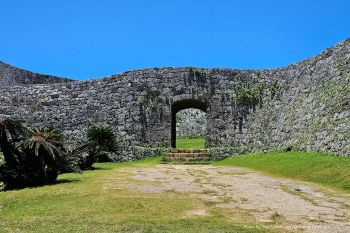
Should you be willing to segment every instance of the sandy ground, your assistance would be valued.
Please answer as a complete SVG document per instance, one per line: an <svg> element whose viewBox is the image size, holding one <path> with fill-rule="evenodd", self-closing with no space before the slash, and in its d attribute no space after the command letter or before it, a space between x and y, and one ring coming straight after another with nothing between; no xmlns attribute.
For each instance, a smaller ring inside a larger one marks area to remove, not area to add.
<svg viewBox="0 0 350 233"><path fill-rule="evenodd" d="M115 178L126 179L131 179L138 182L106 182L106 188L128 188L146 193L181 193L210 202L217 208L232 209L244 211L254 218L256 222L270 226L272 222L274 227L295 232L315 232L350 233L350 195L341 193L309 183L296 181L288 179L271 177L247 169L232 167L223 167L207 165L172 165L162 164L151 167L143 167L118 170ZM192 216L208 215L209 211L204 209L190 210L185 215ZM242 217L232 217L232 221L242 221ZM129 174L124 176L119 173Z"/></svg>

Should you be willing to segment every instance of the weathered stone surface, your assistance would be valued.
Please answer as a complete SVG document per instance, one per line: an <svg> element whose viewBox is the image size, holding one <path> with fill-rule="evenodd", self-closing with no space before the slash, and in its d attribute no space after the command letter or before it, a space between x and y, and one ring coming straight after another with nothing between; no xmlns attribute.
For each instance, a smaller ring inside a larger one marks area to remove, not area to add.
<svg viewBox="0 0 350 233"><path fill-rule="evenodd" d="M4 63L0 61L0 88L7 88L5 87L21 84L36 84L55 83L59 83L72 81L72 80L65 78L60 78L55 76L49 75L44 75L27 71L12 66Z"/></svg>
<svg viewBox="0 0 350 233"><path fill-rule="evenodd" d="M63 131L68 142L79 141L84 137L84 129L89 122L106 123L114 127L119 134L129 145L145 147L170 146L171 136L172 106L185 100L198 100L192 104L204 103L199 108L206 108L207 125L206 136L208 147L234 147L245 148L244 151L254 151L291 148L310 151L321 151L350 156L350 40L346 40L329 49L317 56L280 69L258 70L171 68L136 70L102 79L51 84L32 85L17 83L13 85L0 76L0 114L21 119L33 126L39 126L59 128ZM244 88L244 95L239 93ZM12 77L18 77L14 73Z"/></svg>
<svg viewBox="0 0 350 233"><path fill-rule="evenodd" d="M177 113L176 118L176 136L182 138L191 138L205 136L206 128L206 113L198 109L190 108L189 109L185 109Z"/></svg>

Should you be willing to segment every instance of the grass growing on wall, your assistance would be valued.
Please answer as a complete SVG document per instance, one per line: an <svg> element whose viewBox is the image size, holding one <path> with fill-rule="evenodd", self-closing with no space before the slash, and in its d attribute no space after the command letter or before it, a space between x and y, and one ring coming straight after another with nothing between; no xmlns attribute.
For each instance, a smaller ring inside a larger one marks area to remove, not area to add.
<svg viewBox="0 0 350 233"><path fill-rule="evenodd" d="M176 141L176 148L186 148L201 149L205 147L205 138L203 137L199 137L197 138L177 138Z"/></svg>
<svg viewBox="0 0 350 233"><path fill-rule="evenodd" d="M245 167L275 175L307 181L318 183L350 192L350 158L333 156L321 153L295 152L266 152L268 153L252 154L235 157L231 157L224 160L213 163L214 165L233 166L238 166Z"/></svg>

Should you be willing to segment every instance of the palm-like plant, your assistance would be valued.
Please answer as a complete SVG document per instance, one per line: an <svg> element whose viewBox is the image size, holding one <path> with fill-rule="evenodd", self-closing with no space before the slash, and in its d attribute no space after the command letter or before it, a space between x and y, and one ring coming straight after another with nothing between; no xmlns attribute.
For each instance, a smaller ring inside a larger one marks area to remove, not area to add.
<svg viewBox="0 0 350 233"><path fill-rule="evenodd" d="M60 154L63 147L63 144L62 137L61 133L56 130L49 130L35 129L30 131L29 132L29 137L25 140L24 140L20 143L20 147L25 150L29 150L32 151L35 156L40 156L41 152L46 152L43 154L47 154L54 159L56 156Z"/></svg>
<svg viewBox="0 0 350 233"><path fill-rule="evenodd" d="M39 185L54 182L59 173L68 172L79 172L78 166L79 158L66 151L63 147L63 142L61 133L55 130L42 130L38 129L30 130L25 127L18 121L0 117L0 150L3 154L5 164L0 164L0 178L8 189Z"/></svg>
<svg viewBox="0 0 350 233"><path fill-rule="evenodd" d="M58 162L64 155L62 136L58 131L54 130L47 130L35 129L29 132L28 138L24 140L19 143L19 147L23 153L26 157L26 163L31 165L29 166L34 167L38 170L33 176L34 180L33 182L38 184L51 183L55 181L58 175L59 171L59 166Z"/></svg>
<svg viewBox="0 0 350 233"><path fill-rule="evenodd" d="M83 161L79 166L83 169L91 169L93 163L98 161L103 162L112 161L109 157L110 154L117 151L117 138L112 128L106 125L92 124L87 129L87 143L86 143L80 147L84 152L85 155Z"/></svg>
<svg viewBox="0 0 350 233"><path fill-rule="evenodd" d="M89 143L95 144L105 151L112 152L116 151L117 145L116 135L111 127L106 125L93 124L88 127L87 132L87 139Z"/></svg>
<svg viewBox="0 0 350 233"><path fill-rule="evenodd" d="M16 155L16 147L15 143L19 141L24 137L27 132L26 128L20 121L7 118L3 117L0 117L0 149L4 155L4 159L7 165L9 166L13 166L17 164L18 163L18 159Z"/></svg>
<svg viewBox="0 0 350 233"><path fill-rule="evenodd" d="M84 144L82 145L69 145L67 149L65 149L65 153L64 156L60 157L58 161L59 171L60 174L65 173L77 172L80 173L82 172L83 168L81 165L82 161L84 160L85 150L86 145Z"/></svg>
<svg viewBox="0 0 350 233"><path fill-rule="evenodd" d="M22 137L26 131L26 129L23 125L21 121L8 118L4 117L0 117L0 140L3 141L10 141L14 139L17 139Z"/></svg>

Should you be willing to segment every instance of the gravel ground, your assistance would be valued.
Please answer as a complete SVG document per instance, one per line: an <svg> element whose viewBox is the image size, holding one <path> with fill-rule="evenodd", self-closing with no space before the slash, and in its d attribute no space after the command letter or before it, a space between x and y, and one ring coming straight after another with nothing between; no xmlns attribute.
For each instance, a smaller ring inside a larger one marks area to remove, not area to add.
<svg viewBox="0 0 350 233"><path fill-rule="evenodd" d="M116 176L106 182L105 188L128 188L145 193L180 193L204 200L219 208L244 211L254 218L256 222L267 225L282 229L294 232L341 233L350 233L350 195L342 193L310 183L281 178L272 177L243 168L214 166L208 165L169 165L163 164L150 167L142 167L125 169L116 171ZM184 215L191 216L209 215L209 211L205 209L190 210ZM233 215L232 220L243 219ZM131 179L136 182L127 182Z"/></svg>

